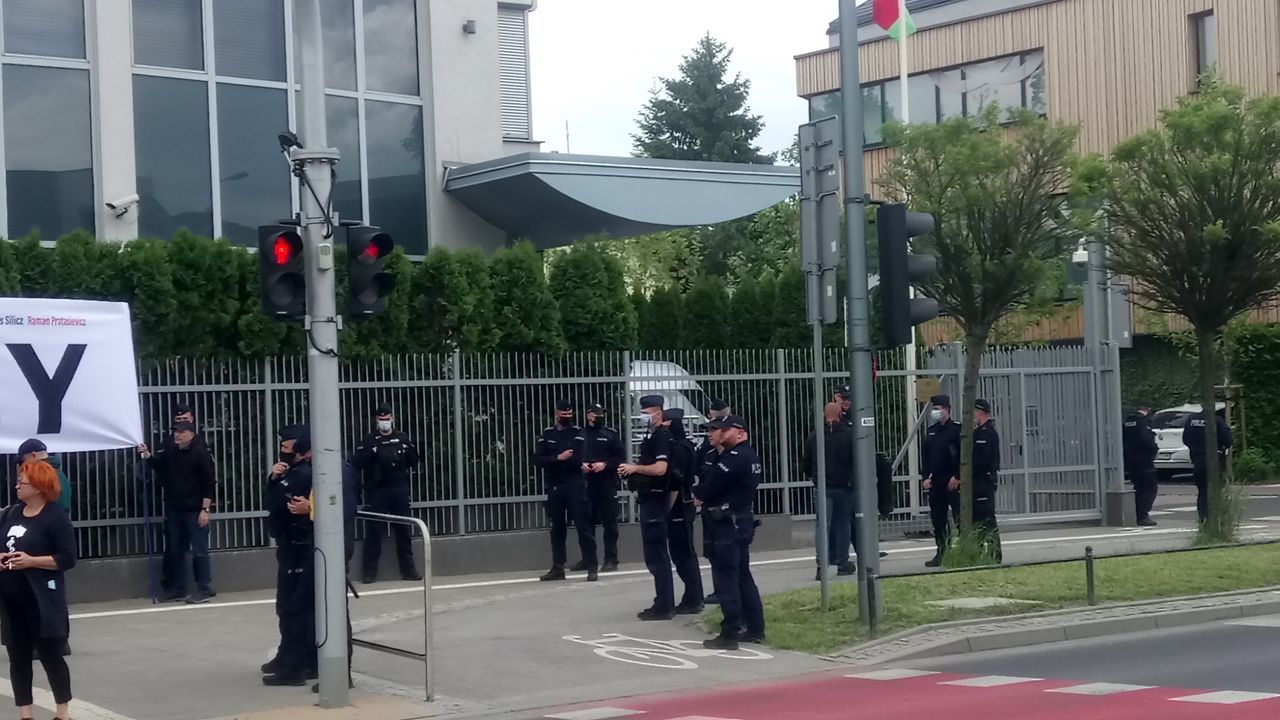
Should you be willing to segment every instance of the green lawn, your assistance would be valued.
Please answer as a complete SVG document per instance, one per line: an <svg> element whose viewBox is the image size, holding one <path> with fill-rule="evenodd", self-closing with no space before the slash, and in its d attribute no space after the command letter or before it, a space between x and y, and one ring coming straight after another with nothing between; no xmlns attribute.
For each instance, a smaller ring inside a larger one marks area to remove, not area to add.
<svg viewBox="0 0 1280 720"><path fill-rule="evenodd" d="M885 609L879 630L882 636L930 623L1059 609L1086 605L1085 567L1082 560L1060 564L955 573L896 579L887 577L882 583ZM1099 603L1134 601L1246 589L1280 585L1280 544L1123 558L1099 559L1096 563L1096 584ZM774 647L820 654L833 652L867 639L865 628L858 620L856 583L844 580L831 586L831 608L826 614L820 612L818 586L765 597L768 642ZM995 597L1035 601L1036 605L1017 604L975 610L944 608L924 604L928 601L969 597ZM719 627L719 610L711 610L706 619L709 627Z"/></svg>

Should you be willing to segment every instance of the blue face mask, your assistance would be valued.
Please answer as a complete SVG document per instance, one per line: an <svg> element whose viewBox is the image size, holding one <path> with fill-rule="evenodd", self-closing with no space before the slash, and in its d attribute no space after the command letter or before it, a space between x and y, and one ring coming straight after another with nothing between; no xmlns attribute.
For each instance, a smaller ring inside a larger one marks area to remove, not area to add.
<svg viewBox="0 0 1280 720"><path fill-rule="evenodd" d="M650 413L644 413L644 424L646 428L652 428L655 424L655 416Z"/></svg>
<svg viewBox="0 0 1280 720"><path fill-rule="evenodd" d="M931 421L935 423L941 422L943 418L943 414L941 410L935 409L930 411L930 415Z"/></svg>

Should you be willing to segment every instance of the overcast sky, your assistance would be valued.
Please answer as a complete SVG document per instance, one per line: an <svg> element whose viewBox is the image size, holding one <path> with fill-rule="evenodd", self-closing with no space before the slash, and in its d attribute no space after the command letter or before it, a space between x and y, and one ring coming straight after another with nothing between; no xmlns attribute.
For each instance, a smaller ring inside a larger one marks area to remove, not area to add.
<svg viewBox="0 0 1280 720"><path fill-rule="evenodd" d="M796 96L794 55L827 47L826 27L838 13L837 0L541 0L530 15L533 133L545 152L566 151L565 124L569 123L570 149L575 154L630 156L637 117L658 77L676 77L681 60L707 32L733 49L731 69L751 81L750 108L765 121L759 145L768 153L788 147L799 125L807 121L807 105Z"/></svg>

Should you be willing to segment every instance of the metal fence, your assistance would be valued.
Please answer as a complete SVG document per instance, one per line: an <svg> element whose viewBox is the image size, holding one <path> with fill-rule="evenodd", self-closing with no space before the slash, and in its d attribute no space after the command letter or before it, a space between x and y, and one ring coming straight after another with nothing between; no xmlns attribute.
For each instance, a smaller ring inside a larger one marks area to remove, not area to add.
<svg viewBox="0 0 1280 720"><path fill-rule="evenodd" d="M800 459L813 419L812 352L807 350L723 350L719 351L574 353L554 358L535 354L401 356L343 365L341 430L348 452L373 426L373 409L384 401L394 406L400 427L422 448L423 461L412 477L412 507L436 536L521 530L545 527L542 486L531 461L535 438L551 419L556 398L568 398L583 415L588 405L599 401L633 453L639 436L638 397L659 392L697 423L714 398L724 398L750 423L752 439L765 462L765 482L758 491L757 511L802 517L813 513L812 486L801 477ZM219 482L211 544L218 549L267 546L263 502L267 471L276 454L276 428L307 419L306 360L300 357L250 361L199 361L176 359L139 368L144 429L156 442L166 433L175 403L189 402L216 462ZM1096 514L1099 507L1092 417L1093 380L1082 347L991 352L985 359L981 392L995 407L1006 447L999 506L1006 515ZM148 530L159 548L163 533L144 516L145 498L157 509L155 485L146 483L134 452L116 451L70 454L62 462L74 488L73 513L82 557L118 557L145 553ZM908 437L915 419L908 407L908 392L915 393L900 350L880 352L876 387L877 447L893 457ZM960 409L960 356L948 346L921 355L919 375L940 378ZM903 464L896 482L897 511L891 520L902 528L916 527L925 511L918 483ZM845 352L832 348L824 359L828 392L847 381ZM623 507L627 520L636 517L629 495Z"/></svg>

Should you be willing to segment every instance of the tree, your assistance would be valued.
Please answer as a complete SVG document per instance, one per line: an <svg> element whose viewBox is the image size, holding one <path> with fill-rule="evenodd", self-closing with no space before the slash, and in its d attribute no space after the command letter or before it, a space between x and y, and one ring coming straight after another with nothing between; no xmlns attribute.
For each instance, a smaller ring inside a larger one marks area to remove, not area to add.
<svg viewBox="0 0 1280 720"><path fill-rule="evenodd" d="M751 114L747 104L751 83L737 75L727 80L733 50L707 34L683 60L679 68L680 76L674 79L661 78L638 120L640 133L633 135L635 153L642 157L668 159L771 164L775 158L763 154L756 142L763 128L761 116Z"/></svg>
<svg viewBox="0 0 1280 720"><path fill-rule="evenodd" d="M1066 187L1074 160L1076 129L1051 123L1028 112L1014 112L1012 125L1001 127L1003 109L992 104L977 118L954 118L936 125L905 126L896 123L885 128L886 140L900 150L881 183L890 196L899 200L911 198L911 208L935 214L937 229L918 243L919 249L937 254L939 271L923 284L922 290L959 324L965 336L966 359L962 395L970 403L977 395L980 365L996 323L1015 310L1037 302L1046 293L1051 266L1063 258L1068 243L1075 239L1064 216L1060 191ZM965 411L962 415L961 458L962 533L967 535L972 527L972 469L974 413Z"/></svg>
<svg viewBox="0 0 1280 720"><path fill-rule="evenodd" d="M625 350L635 346L637 333L635 309L628 298L621 268L617 260L605 252L599 239L587 239L555 255L551 262L549 282L559 307L564 338L571 350Z"/></svg>
<svg viewBox="0 0 1280 720"><path fill-rule="evenodd" d="M454 274L450 279L450 287L463 288L459 295L466 301L455 306L459 344L459 349L465 352L476 353L491 352L496 346L498 334L494 321L494 293L488 269L488 259L480 249L466 248L455 254Z"/></svg>
<svg viewBox="0 0 1280 720"><path fill-rule="evenodd" d="M13 244L6 241L0 240L0 295L9 296L18 296L20 287L19 280L18 264L13 252Z"/></svg>
<svg viewBox="0 0 1280 720"><path fill-rule="evenodd" d="M99 242L91 233L80 230L60 238L56 243L52 255L52 275L55 293L58 297L82 299L98 299L107 300L118 299L120 292L117 269L120 248L119 244Z"/></svg>
<svg viewBox="0 0 1280 720"><path fill-rule="evenodd" d="M122 290L121 298L129 303L133 322L136 352L142 357L163 358L176 354L173 348L181 325L178 315L177 295L174 287L167 241L152 239L143 239L127 243L120 252L119 261L120 283Z"/></svg>
<svg viewBox="0 0 1280 720"><path fill-rule="evenodd" d="M734 347L753 349L772 348L774 325L774 308L776 301L776 282L772 273L766 272L758 277L745 277L741 279L730 299L730 313Z"/></svg>
<svg viewBox="0 0 1280 720"><path fill-rule="evenodd" d="M1184 97L1177 106L1162 113L1160 126L1117 145L1103 184L1105 203L1102 213L1109 224L1112 270L1135 279L1135 302L1146 309L1183 316L1191 324L1196 339L1201 403L1206 410L1215 406L1215 385L1221 378L1220 339L1231 319L1280 296L1280 179L1275 171L1280 162L1280 97L1270 96L1246 100L1244 91L1209 78L1198 95ZM1210 517L1202 531L1211 539L1229 538L1235 534L1235 519L1225 516L1225 481L1214 461L1207 468L1210 488ZM1212 422L1206 425L1206 448L1217 447L1217 430Z"/></svg>
<svg viewBox="0 0 1280 720"><path fill-rule="evenodd" d="M703 257L702 247L696 231L687 228L665 232L614 240L604 244L604 250L620 262L629 290L642 291L646 295L664 287L675 287L680 290L687 289L697 272Z"/></svg>
<svg viewBox="0 0 1280 720"><path fill-rule="evenodd" d="M416 270L413 281L413 297L416 313L414 332L419 339L419 346L423 352L438 353L458 351L473 352L489 352L496 345L496 333L493 323L493 293L484 255L476 250L451 251L441 246L431 250Z"/></svg>
<svg viewBox="0 0 1280 720"><path fill-rule="evenodd" d="M772 320L773 332L770 346L777 348L800 348L812 346L812 330L807 321L806 294L806 279L798 258L794 258L781 272L777 281L773 305Z"/></svg>
<svg viewBox="0 0 1280 720"><path fill-rule="evenodd" d="M52 260L53 250L41 245L41 236L37 232L14 242L12 246L13 256L16 266L19 291L23 297L34 298L50 297L54 295L55 277Z"/></svg>
<svg viewBox="0 0 1280 720"><path fill-rule="evenodd" d="M237 260L243 250L230 245L224 240L208 240L181 230L168 245L179 325L175 328L173 349L178 355L198 357L217 357L235 354L238 337L238 322L241 310L239 264Z"/></svg>
<svg viewBox="0 0 1280 720"><path fill-rule="evenodd" d="M737 346L731 340L730 327L728 323L730 298L724 281L719 277L703 275L696 278L685 300L685 320L682 346L691 349L719 349Z"/></svg>
<svg viewBox="0 0 1280 720"><path fill-rule="evenodd" d="M690 320L685 311L684 297L678 288L672 287L663 287L654 291L648 299L642 314L638 318L638 347L647 350L672 350L685 348L687 327Z"/></svg>
<svg viewBox="0 0 1280 720"><path fill-rule="evenodd" d="M531 242L522 241L511 247L500 249L494 256L490 264L498 335L498 348L503 351L553 353L563 352L566 346L562 332L559 308L547 284L543 258Z"/></svg>

